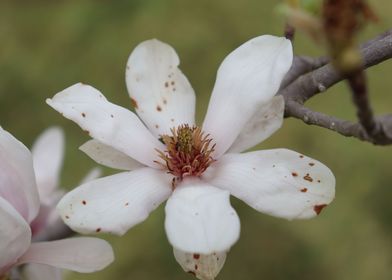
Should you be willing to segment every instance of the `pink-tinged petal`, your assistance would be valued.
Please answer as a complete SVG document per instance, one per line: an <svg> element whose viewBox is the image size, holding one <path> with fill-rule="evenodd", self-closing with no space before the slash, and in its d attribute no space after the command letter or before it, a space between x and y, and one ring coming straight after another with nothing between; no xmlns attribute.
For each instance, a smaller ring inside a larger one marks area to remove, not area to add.
<svg viewBox="0 0 392 280"><path fill-rule="evenodd" d="M228 251L232 245L236 242L239 237L240 231L240 222L237 214L230 204L230 193L206 184L198 180L192 181L188 184L184 185L184 183L177 187L168 201L165 208L166 214L165 227L168 238L173 247L184 252L192 252L202 254L210 254L216 252L221 252Z"/></svg>
<svg viewBox="0 0 392 280"><path fill-rule="evenodd" d="M150 130L156 137L162 134L170 134L170 129L177 126L185 123L190 125L194 125L195 105L195 94L188 80L178 67L180 62L178 56L173 48L167 44L154 39L140 43L132 52L127 63L126 76L127 87L133 104L137 113Z"/></svg>
<svg viewBox="0 0 392 280"><path fill-rule="evenodd" d="M33 220L38 213L40 203L36 183L33 167L33 162L30 151L19 141L6 131L0 127L0 196L12 204L15 209L29 222Z"/></svg>
<svg viewBox="0 0 392 280"><path fill-rule="evenodd" d="M238 154L225 154L204 173L204 179L216 186L229 191L233 195L242 200L258 211L278 217L289 219L302 219L311 218L319 214L321 210L333 200L335 195L335 178L330 169L318 161L287 149L274 149Z"/></svg>
<svg viewBox="0 0 392 280"><path fill-rule="evenodd" d="M41 202L46 203L50 203L52 198L53 193L59 185L59 176L63 161L64 151L64 135L62 130L57 127L51 127L43 132L37 139L32 148L33 161L35 174L40 198Z"/></svg>
<svg viewBox="0 0 392 280"><path fill-rule="evenodd" d="M55 95L52 99L47 99L48 104L67 118L74 121L92 137L104 144L108 145L144 164L153 167L159 166L154 162L157 158L157 153L155 149L163 150L164 146L152 135L135 114L126 109L111 103L97 90L90 86L79 83L72 86Z"/></svg>
<svg viewBox="0 0 392 280"><path fill-rule="evenodd" d="M10 265L14 264L21 255L27 250L30 245L31 237L31 232L29 226L21 215L14 209L12 205L2 198L0 196L0 277Z"/></svg>
<svg viewBox="0 0 392 280"><path fill-rule="evenodd" d="M84 273L94 272L102 269L109 265L114 259L113 251L109 243L99 238L83 237L46 242L41 242L33 243L28 250L19 260L18 264L31 263L48 265L59 268L71 270Z"/></svg>
<svg viewBox="0 0 392 280"><path fill-rule="evenodd" d="M173 250L176 261L180 264L184 271L193 275L202 280L213 280L218 275L224 264L226 259L226 252L215 252L208 255L192 253L183 252L174 248Z"/></svg>
<svg viewBox="0 0 392 280"><path fill-rule="evenodd" d="M210 134L216 143L215 157L217 158L230 148L242 129L252 117L260 107L269 102L276 93L284 76L291 66L293 57L291 44L289 40L268 35L258 37L254 38L240 46L225 58L218 71L216 81L203 125L203 130Z"/></svg>
<svg viewBox="0 0 392 280"><path fill-rule="evenodd" d="M271 101L267 103L260 107L252 117L245 125L229 150L229 153L241 152L250 148L251 148L266 139L270 136L281 127L283 123L284 111L284 98L281 96L275 96Z"/></svg>
<svg viewBox="0 0 392 280"><path fill-rule="evenodd" d="M115 149L108 145L106 145L94 139L88 141L78 148L82 151L92 159L98 163L105 166L116 169L125 170L133 170L144 166L138 162L127 155Z"/></svg>
<svg viewBox="0 0 392 280"><path fill-rule="evenodd" d="M125 172L91 181L79 187L68 193L62 198L57 207L64 222L74 230L81 233L90 233L107 232L122 235L131 227L145 220L152 211L168 198L171 193L171 177L162 171L149 168L142 168L131 172Z"/></svg>
<svg viewBox="0 0 392 280"><path fill-rule="evenodd" d="M51 266L38 264L29 264L25 266L23 270L23 274L27 280L62 280L62 270Z"/></svg>
<svg viewBox="0 0 392 280"><path fill-rule="evenodd" d="M49 217L51 214L55 205L48 205L42 204L40 208L39 214L36 217L30 224L30 226L32 233L33 237L35 237L46 229L48 225L48 221Z"/></svg>

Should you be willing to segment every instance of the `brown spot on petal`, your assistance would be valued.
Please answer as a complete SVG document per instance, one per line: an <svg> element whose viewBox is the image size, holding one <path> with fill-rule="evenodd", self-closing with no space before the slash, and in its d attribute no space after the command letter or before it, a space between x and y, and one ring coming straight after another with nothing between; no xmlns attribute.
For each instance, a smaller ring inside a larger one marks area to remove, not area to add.
<svg viewBox="0 0 392 280"><path fill-rule="evenodd" d="M98 234L101 230L101 228L97 228L96 231Z"/></svg>
<svg viewBox="0 0 392 280"><path fill-rule="evenodd" d="M87 114L83 113L81 114L84 119L86 116L86 115Z"/></svg>
<svg viewBox="0 0 392 280"><path fill-rule="evenodd" d="M156 124L155 127L157 130L159 127L159 125Z"/></svg>
<svg viewBox="0 0 392 280"><path fill-rule="evenodd" d="M114 118L114 115L113 114L109 115L112 117L110 118Z"/></svg>
<svg viewBox="0 0 392 280"><path fill-rule="evenodd" d="M303 178L305 180L311 182L313 182L313 179L309 174L308 172Z"/></svg>
<svg viewBox="0 0 392 280"><path fill-rule="evenodd" d="M82 202L83 205L86 205L87 203L84 199Z"/></svg>
<svg viewBox="0 0 392 280"><path fill-rule="evenodd" d="M303 155L299 155L300 158L304 158L304 156Z"/></svg>
<svg viewBox="0 0 392 280"><path fill-rule="evenodd" d="M321 180L317 180L318 183L321 183Z"/></svg>
<svg viewBox="0 0 392 280"><path fill-rule="evenodd" d="M194 267L196 271L197 269L198 271L198 265L196 263Z"/></svg>
<svg viewBox="0 0 392 280"><path fill-rule="evenodd" d="M315 214L319 215L323 209L328 205L326 204L322 204L318 205L315 205L313 208L313 210L317 213Z"/></svg>
<svg viewBox="0 0 392 280"><path fill-rule="evenodd" d="M193 258L197 260L198 259L200 258L200 254L193 254Z"/></svg>
<svg viewBox="0 0 392 280"><path fill-rule="evenodd" d="M163 103L166 104L167 104L167 100L165 99L163 99Z"/></svg>
<svg viewBox="0 0 392 280"><path fill-rule="evenodd" d="M307 192L308 189L306 188L302 188L300 191L304 193Z"/></svg>
<svg viewBox="0 0 392 280"><path fill-rule="evenodd" d="M298 175L298 173L294 172L291 173L293 177L297 177Z"/></svg>
<svg viewBox="0 0 392 280"><path fill-rule="evenodd" d="M66 214L65 219L69 219L69 216L67 215Z"/></svg>
<svg viewBox="0 0 392 280"><path fill-rule="evenodd" d="M162 108L158 105L156 108L156 110L160 112L161 110L162 112Z"/></svg>
<svg viewBox="0 0 392 280"><path fill-rule="evenodd" d="M136 100L133 98L131 98L131 102L132 106L136 109L138 108L138 104Z"/></svg>
<svg viewBox="0 0 392 280"><path fill-rule="evenodd" d="M173 81L171 81L171 85L175 85L175 82Z"/></svg>
<svg viewBox="0 0 392 280"><path fill-rule="evenodd" d="M312 162L311 163L310 161L309 166L314 166L316 164Z"/></svg>
<svg viewBox="0 0 392 280"><path fill-rule="evenodd" d="M164 82L166 83L164 84L166 88L169 87L169 83L168 82Z"/></svg>
<svg viewBox="0 0 392 280"><path fill-rule="evenodd" d="M127 202L126 201L125 206L129 206L129 202Z"/></svg>

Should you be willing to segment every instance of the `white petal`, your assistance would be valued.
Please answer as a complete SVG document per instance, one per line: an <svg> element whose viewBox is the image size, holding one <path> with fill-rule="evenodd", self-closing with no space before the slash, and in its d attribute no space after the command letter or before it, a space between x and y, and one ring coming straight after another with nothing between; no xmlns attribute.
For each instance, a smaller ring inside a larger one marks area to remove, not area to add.
<svg viewBox="0 0 392 280"><path fill-rule="evenodd" d="M81 186L66 194L59 203L57 207L64 222L74 230L83 233L108 232L121 235L134 225L143 221L148 217L149 213L159 206L160 203L167 199L171 192L171 177L166 174L162 171L149 168L143 168L130 172L125 172L91 181Z"/></svg>
<svg viewBox="0 0 392 280"><path fill-rule="evenodd" d="M51 99L47 99L48 104L67 118L72 120L89 133L90 136L107 145L108 145L149 166L159 166L154 162L157 158L157 153L155 149L163 150L164 146L155 138L141 122L135 114L126 109L111 103L97 90L90 86L79 83L68 88L57 94Z"/></svg>
<svg viewBox="0 0 392 280"><path fill-rule="evenodd" d="M259 108L249 121L245 124L237 138L229 150L230 153L241 152L250 148L256 145L266 139L270 136L281 127L283 123L284 111L284 98L281 96L275 96L271 101L265 104Z"/></svg>
<svg viewBox="0 0 392 280"><path fill-rule="evenodd" d="M83 184L96 179L102 176L102 170L99 168L92 168L83 178L80 183L81 184Z"/></svg>
<svg viewBox="0 0 392 280"><path fill-rule="evenodd" d="M24 219L7 201L0 197L0 277L8 265L14 264L21 255L27 250L30 245L31 237L31 232L29 226Z"/></svg>
<svg viewBox="0 0 392 280"><path fill-rule="evenodd" d="M229 190L231 194L242 200L258 211L266 213L273 216L291 219L301 219L315 217L326 206L334 199L335 191L335 179L330 169L318 161L302 155L296 152L284 149L269 150L259 151L242 154L228 154L223 156L204 173L204 179L210 183L225 190Z"/></svg>
<svg viewBox="0 0 392 280"><path fill-rule="evenodd" d="M62 280L62 273L60 269L50 266L46 265L34 264L29 264L24 267L23 275L24 274L26 280Z"/></svg>
<svg viewBox="0 0 392 280"><path fill-rule="evenodd" d="M32 221L38 213L40 203L35 178L33 167L33 162L30 151L20 142L9 133L4 130L0 127L0 196L7 200L28 222Z"/></svg>
<svg viewBox="0 0 392 280"><path fill-rule="evenodd" d="M203 126L203 130L210 134L216 144L215 156L216 158L223 154L234 142L241 130L261 106L269 101L276 93L284 76L289 69L292 63L292 47L290 41L284 38L265 35L250 40L242 45L227 56L219 68L215 85L204 122Z"/></svg>
<svg viewBox="0 0 392 280"><path fill-rule="evenodd" d="M165 208L166 214L165 227L168 238L172 246L182 251L203 254L209 254L215 252L221 252L228 251L232 245L236 242L239 237L240 229L240 222L237 214L230 204L230 196L229 192L221 190L212 186L199 182L194 181L189 185L177 187L167 203Z"/></svg>
<svg viewBox="0 0 392 280"><path fill-rule="evenodd" d="M178 250L174 248L173 250L176 261L180 264L184 271L194 275L199 279L204 280L213 280L218 274L222 268L225 262L227 253L223 252L215 252L208 255L200 254L188 253Z"/></svg>
<svg viewBox="0 0 392 280"><path fill-rule="evenodd" d="M51 127L43 132L37 139L32 148L33 161L37 184L41 202L50 203L52 194L59 185L59 176L63 161L64 151L64 135L62 130L57 127Z"/></svg>
<svg viewBox="0 0 392 280"><path fill-rule="evenodd" d="M27 252L19 260L18 264L30 263L44 264L60 268L86 273L101 270L111 263L114 259L113 251L109 243L101 239L88 237L82 237L78 238L72 238L54 241L33 243Z"/></svg>
<svg viewBox="0 0 392 280"><path fill-rule="evenodd" d="M108 145L106 145L94 139L88 141L78 148L88 155L92 159L98 163L108 167L123 170L133 170L144 166L138 162L127 155L115 149Z"/></svg>
<svg viewBox="0 0 392 280"><path fill-rule="evenodd" d="M169 45L154 39L143 42L137 46L131 54L127 63L126 78L127 87L131 98L137 112L140 117L153 133L156 136L170 133L170 128L186 123L190 125L194 125L195 105L195 94L189 82L178 67L179 63L179 59L174 49Z"/></svg>

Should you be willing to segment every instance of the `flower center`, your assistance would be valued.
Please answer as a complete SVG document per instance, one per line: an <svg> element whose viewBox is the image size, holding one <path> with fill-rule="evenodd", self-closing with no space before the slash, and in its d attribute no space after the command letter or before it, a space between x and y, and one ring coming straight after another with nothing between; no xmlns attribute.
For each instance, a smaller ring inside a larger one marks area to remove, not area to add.
<svg viewBox="0 0 392 280"><path fill-rule="evenodd" d="M181 181L186 176L200 176L214 160L211 155L214 150L215 144L211 145L212 140L209 135L205 135L199 127L195 126L190 127L189 125L185 124L171 130L171 135L162 135L161 140L166 146L167 150L163 151L158 150L159 156L164 162L164 163L156 161L165 168L169 173L174 175L173 184L174 188L176 181Z"/></svg>

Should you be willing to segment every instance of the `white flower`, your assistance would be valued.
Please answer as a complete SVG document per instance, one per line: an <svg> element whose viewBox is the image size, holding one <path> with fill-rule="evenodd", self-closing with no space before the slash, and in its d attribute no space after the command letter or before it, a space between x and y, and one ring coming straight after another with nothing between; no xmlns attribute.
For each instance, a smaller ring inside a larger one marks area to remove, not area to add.
<svg viewBox="0 0 392 280"><path fill-rule="evenodd" d="M60 201L58 208L64 221L73 229L82 233L103 231L122 235L130 228L146 219L151 211L167 199L165 227L168 238L174 249L176 259L185 270L194 274L201 279L214 279L223 265L226 253L239 237L240 229L239 219L229 200L230 193L257 210L275 216L289 219L313 217L334 198L335 179L330 170L319 162L292 151L281 149L240 153L268 137L282 125L284 104L282 97L274 97L284 76L292 64L292 48L289 40L266 35L252 39L233 51L223 62L218 71L216 82L202 129L194 127L195 94L187 79L178 68L179 59L173 48L157 40L146 41L137 46L128 59L126 80L129 93L139 118L132 112L109 102L99 91L88 85L76 84L55 95L46 102L66 117L74 121L93 138L79 148L100 164L127 171L87 183L70 192Z"/></svg>
<svg viewBox="0 0 392 280"><path fill-rule="evenodd" d="M40 204L33 167L33 162L31 154L27 148L10 134L0 127L0 253L0 278L6 274L15 266L27 263L37 263L80 272L92 272L103 268L113 261L113 252L109 244L103 240L87 237L66 239L48 242L39 242L31 243L32 232L29 225L35 218L39 211Z"/></svg>

